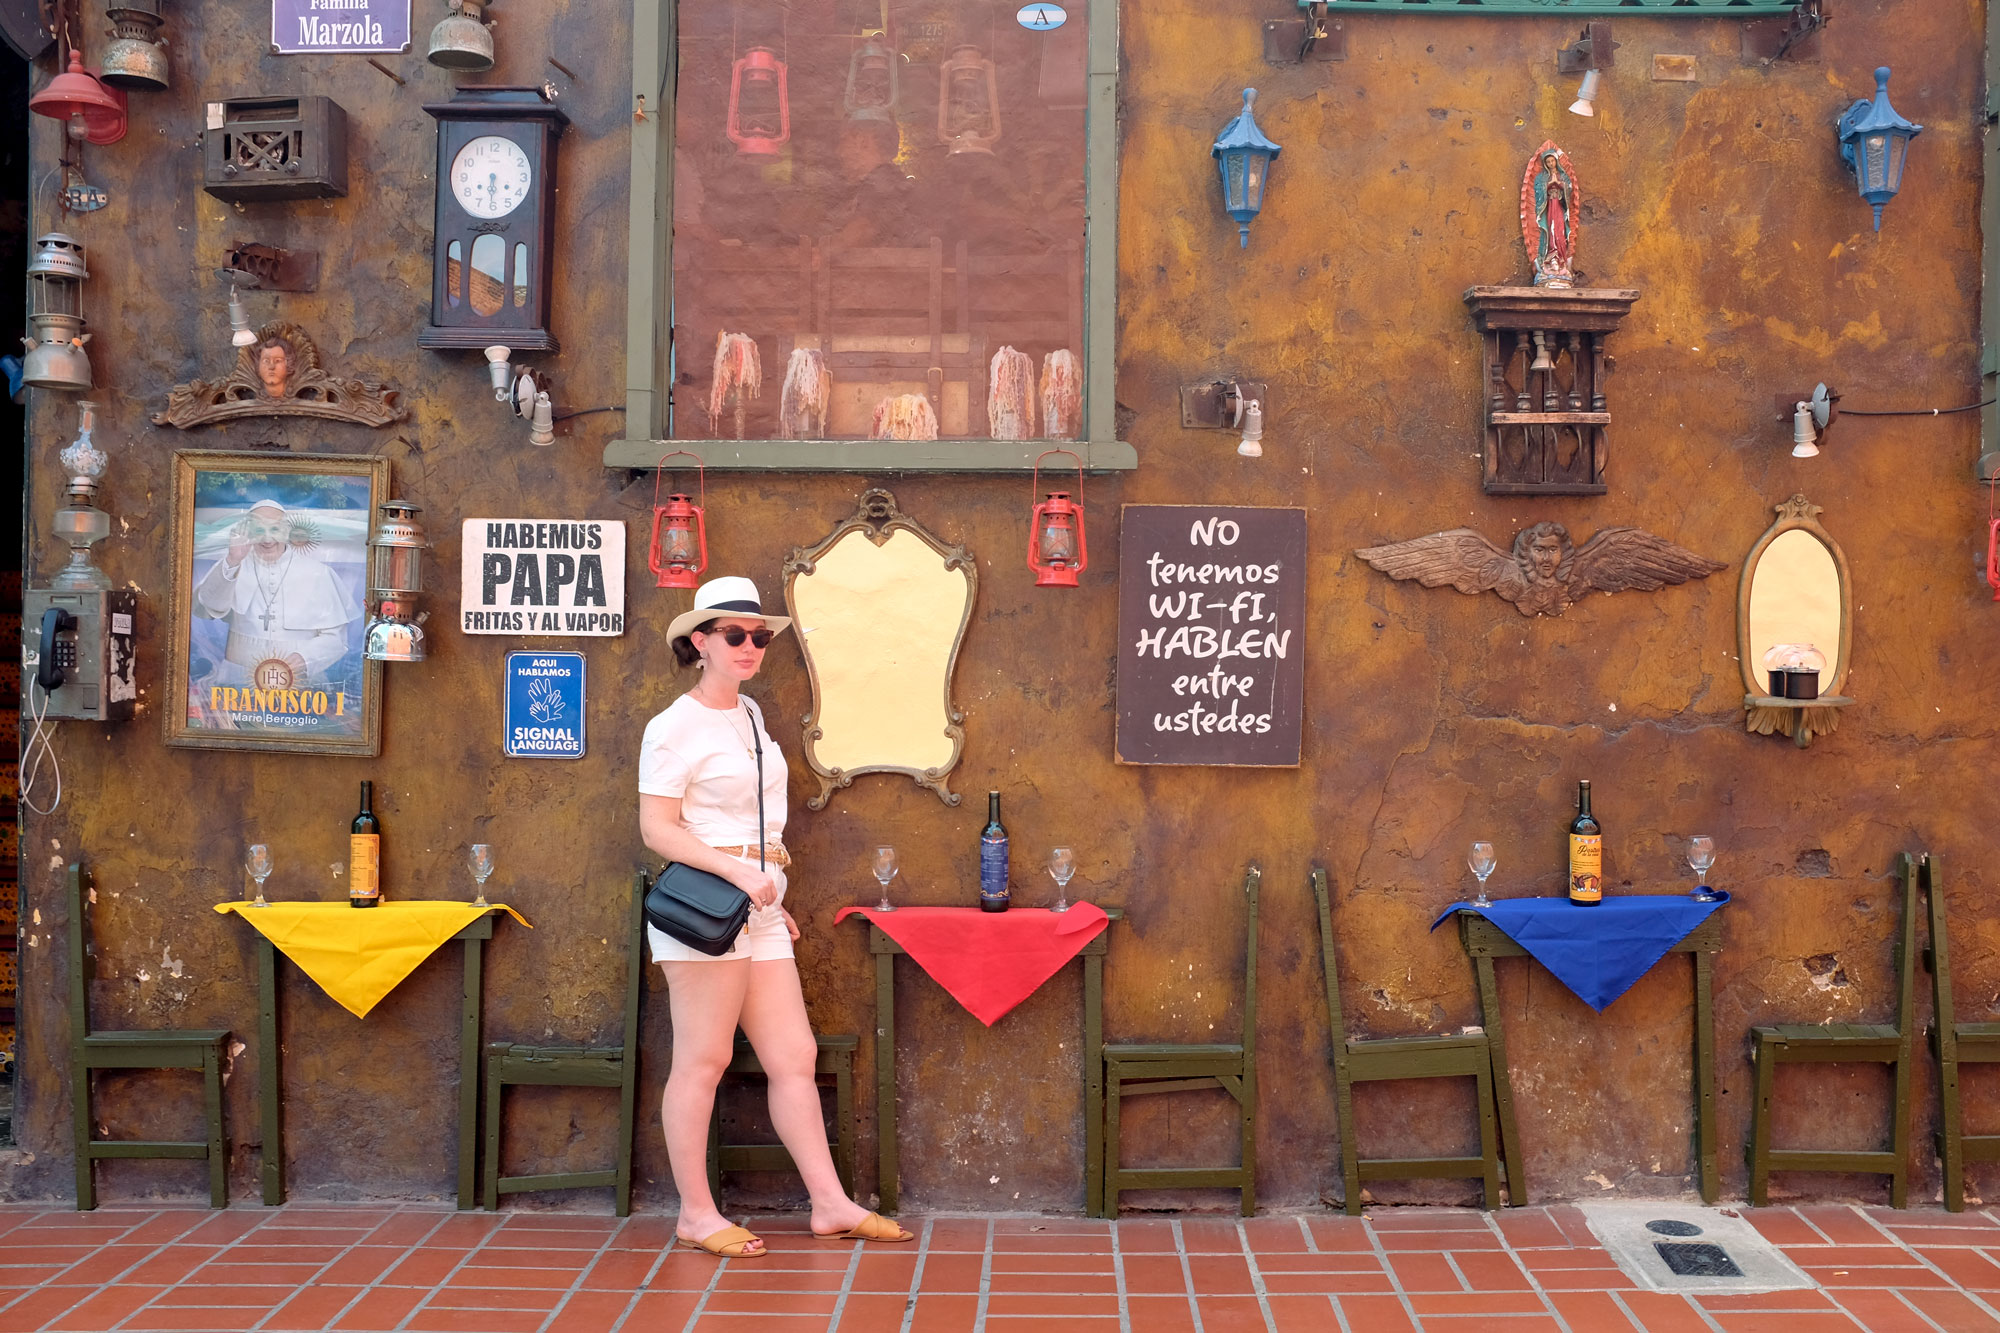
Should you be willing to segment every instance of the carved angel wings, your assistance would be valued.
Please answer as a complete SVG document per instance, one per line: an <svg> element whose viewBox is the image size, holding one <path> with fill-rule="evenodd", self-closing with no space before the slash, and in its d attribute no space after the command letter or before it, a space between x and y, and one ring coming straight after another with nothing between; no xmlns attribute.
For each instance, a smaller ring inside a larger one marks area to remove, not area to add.
<svg viewBox="0 0 2000 1333"><path fill-rule="evenodd" d="M1556 524L1539 524L1520 534L1513 553L1501 550L1473 529L1461 528L1406 541L1357 550L1358 557L1395 579L1414 579L1431 588L1447 584L1469 595L1491 590L1514 604L1523 615L1559 615L1588 591L1654 590L1711 574L1726 567L1643 530L1624 526L1602 529L1580 547L1572 548L1566 531Z"/></svg>

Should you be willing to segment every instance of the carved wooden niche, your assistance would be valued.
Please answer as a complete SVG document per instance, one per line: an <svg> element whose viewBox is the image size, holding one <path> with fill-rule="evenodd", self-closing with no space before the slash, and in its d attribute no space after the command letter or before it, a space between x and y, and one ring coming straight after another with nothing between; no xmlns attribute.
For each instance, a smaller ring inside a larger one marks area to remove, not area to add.
<svg viewBox="0 0 2000 1333"><path fill-rule="evenodd" d="M783 564L786 601L806 660L813 693L813 709L804 719L804 755L822 788L807 806L822 809L835 789L849 786L860 773L904 773L954 807L962 799L945 785L964 748L964 715L950 697L956 661L975 600L977 577L972 558L962 546L948 546L899 511L892 493L878 488L863 493L856 513L815 546L794 550Z"/></svg>
<svg viewBox="0 0 2000 1333"><path fill-rule="evenodd" d="M1521 225L1532 278L1529 284L1471 287L1464 295L1483 338L1486 411L1483 449L1485 493L1499 495L1594 495L1606 492L1607 436L1610 417L1605 381L1610 366L1607 340L1641 294L1636 289L1576 287L1574 263L1579 232L1579 189L1566 153L1549 141L1531 156L1521 187Z"/></svg>
<svg viewBox="0 0 2000 1333"><path fill-rule="evenodd" d="M170 389L167 410L153 415L153 424L188 429L252 417L307 416L372 427L386 426L409 416L400 399L400 391L377 382L332 375L320 366L318 350L309 336L295 324L281 321L262 326L255 342L237 349L237 359L230 375L213 381L197 379Z"/></svg>
<svg viewBox="0 0 2000 1333"><path fill-rule="evenodd" d="M1746 730L1756 734L1789 733L1800 748L1806 748L1814 735L1829 733L1837 728L1840 709L1854 702L1842 693L1851 659L1853 597L1849 567L1841 548L1816 518L1823 510L1798 493L1774 509L1778 518L1753 547L1742 566L1738 602L1738 653L1745 690ZM1772 695L1764 658L1777 645L1812 645L1826 658L1815 699L1803 700Z"/></svg>

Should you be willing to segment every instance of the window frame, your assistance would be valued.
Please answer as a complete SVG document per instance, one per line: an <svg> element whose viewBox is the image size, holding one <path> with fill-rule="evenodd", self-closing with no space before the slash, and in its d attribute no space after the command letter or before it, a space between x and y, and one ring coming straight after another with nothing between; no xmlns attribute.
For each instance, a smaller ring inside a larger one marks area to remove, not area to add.
<svg viewBox="0 0 2000 1333"><path fill-rule="evenodd" d="M1791 15L1803 0L1655 0L1634 5L1627 0L1321 0L1329 14L1378 14L1525 15L1580 14L1636 18L1681 17L1698 18L1733 17L1756 18ZM1297 0L1298 8L1307 8L1316 0Z"/></svg>
<svg viewBox="0 0 2000 1333"><path fill-rule="evenodd" d="M670 394L673 168L678 0L633 0L633 60L626 370L625 437L608 443L602 456L605 468L652 469L670 449L696 452L709 470L876 473L1015 472L1032 469L1039 454L1054 447L1073 450L1091 473L1131 470L1139 465L1133 445L1116 439L1116 376L1118 152L1118 0L1073 0L1088 22L1083 323L1084 425L1082 440L760 440L666 439Z"/></svg>

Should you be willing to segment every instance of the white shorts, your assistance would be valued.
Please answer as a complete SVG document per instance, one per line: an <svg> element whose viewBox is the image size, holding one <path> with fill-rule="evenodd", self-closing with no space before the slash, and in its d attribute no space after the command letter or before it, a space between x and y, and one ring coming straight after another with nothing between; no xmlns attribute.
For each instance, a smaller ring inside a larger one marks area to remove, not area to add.
<svg viewBox="0 0 2000 1333"><path fill-rule="evenodd" d="M782 913L774 906L768 909L752 908L748 922L729 951L720 955L707 954L676 941L649 923L647 935L651 958L655 963L674 962L712 962L740 960L763 961L794 958L794 947ZM767 865L778 889L778 904L782 904L788 885L785 869L774 865ZM755 865L755 856L741 858Z"/></svg>

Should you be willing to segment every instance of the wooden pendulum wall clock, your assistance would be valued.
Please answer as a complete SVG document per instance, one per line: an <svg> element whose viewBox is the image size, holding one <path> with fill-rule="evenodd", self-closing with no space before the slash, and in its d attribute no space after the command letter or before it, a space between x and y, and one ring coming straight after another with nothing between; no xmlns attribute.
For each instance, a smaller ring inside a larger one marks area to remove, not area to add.
<svg viewBox="0 0 2000 1333"><path fill-rule="evenodd" d="M429 325L418 335L419 346L434 349L476 349L499 343L517 351L556 351L559 345L550 330L554 185L558 140L570 120L535 87L482 86L458 88L451 102L424 107L439 123L432 307Z"/></svg>

